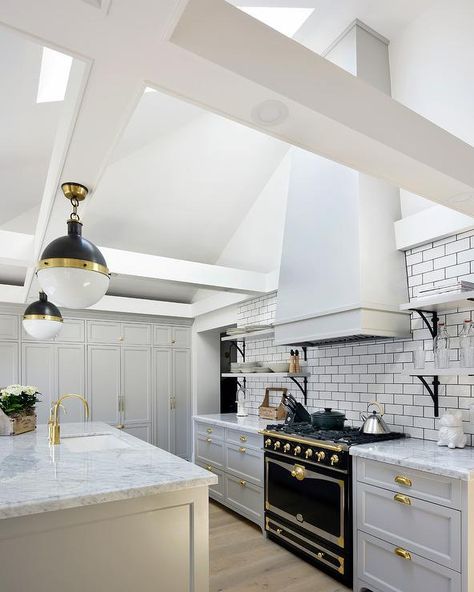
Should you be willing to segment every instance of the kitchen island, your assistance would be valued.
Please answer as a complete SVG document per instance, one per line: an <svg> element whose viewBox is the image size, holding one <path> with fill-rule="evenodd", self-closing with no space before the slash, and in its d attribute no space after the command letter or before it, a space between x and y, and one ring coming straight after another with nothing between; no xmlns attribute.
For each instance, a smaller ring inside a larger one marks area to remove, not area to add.
<svg viewBox="0 0 474 592"><path fill-rule="evenodd" d="M211 473L103 423L62 424L61 444L49 446L47 426L42 425L34 432L0 439L0 589L4 592L21 592L32 589L36 592L108 592L152 591L181 592L208 592L208 486L216 483L216 477Z"/></svg>

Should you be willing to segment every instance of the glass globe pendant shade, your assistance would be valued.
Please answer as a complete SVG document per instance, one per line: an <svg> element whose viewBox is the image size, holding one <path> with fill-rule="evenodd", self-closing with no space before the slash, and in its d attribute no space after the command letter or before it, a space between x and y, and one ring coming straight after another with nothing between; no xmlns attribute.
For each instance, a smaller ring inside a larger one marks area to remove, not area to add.
<svg viewBox="0 0 474 592"><path fill-rule="evenodd" d="M63 192L71 201L74 207L74 211L67 223L68 229L68 234L53 241L44 249L37 268L37 278L42 290L60 306L79 309L90 307L101 299L107 291L110 279L110 275L103 255L95 245L82 236L82 225L76 212L79 201L85 198L87 190L83 185L67 183L62 185Z"/></svg>
<svg viewBox="0 0 474 592"><path fill-rule="evenodd" d="M40 291L39 299L28 306L24 314L22 323L25 331L32 337L39 340L46 340L54 338L58 334L62 327L63 319L59 309L53 303L49 302L45 293Z"/></svg>

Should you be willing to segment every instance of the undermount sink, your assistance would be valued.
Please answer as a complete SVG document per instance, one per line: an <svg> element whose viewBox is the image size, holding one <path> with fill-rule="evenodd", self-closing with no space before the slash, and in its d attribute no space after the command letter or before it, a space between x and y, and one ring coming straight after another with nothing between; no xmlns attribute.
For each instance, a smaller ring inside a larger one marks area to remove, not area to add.
<svg viewBox="0 0 474 592"><path fill-rule="evenodd" d="M61 436L61 446L72 452L86 452L121 449L130 448L129 444L113 435L105 433L106 434L96 434L72 436Z"/></svg>

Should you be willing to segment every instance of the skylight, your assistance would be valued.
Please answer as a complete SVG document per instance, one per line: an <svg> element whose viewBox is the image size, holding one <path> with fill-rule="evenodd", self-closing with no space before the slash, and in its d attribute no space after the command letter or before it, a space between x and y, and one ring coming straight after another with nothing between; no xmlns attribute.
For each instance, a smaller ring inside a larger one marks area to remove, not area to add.
<svg viewBox="0 0 474 592"><path fill-rule="evenodd" d="M65 96L72 61L72 57L57 51L45 47L43 48L40 75L36 103L63 101Z"/></svg>
<svg viewBox="0 0 474 592"><path fill-rule="evenodd" d="M313 12L314 8L271 7L245 7L239 6L240 9L256 19L266 24L272 28L289 37L293 37L300 28Z"/></svg>

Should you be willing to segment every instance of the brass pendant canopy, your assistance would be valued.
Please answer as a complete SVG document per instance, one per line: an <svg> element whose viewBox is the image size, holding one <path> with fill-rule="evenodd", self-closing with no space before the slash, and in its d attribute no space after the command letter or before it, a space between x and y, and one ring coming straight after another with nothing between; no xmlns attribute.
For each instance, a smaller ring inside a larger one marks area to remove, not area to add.
<svg viewBox="0 0 474 592"><path fill-rule="evenodd" d="M77 183L70 182L66 182L61 185L62 191L67 199L71 200L75 198L79 202L84 200L88 193L88 189L84 185Z"/></svg>

